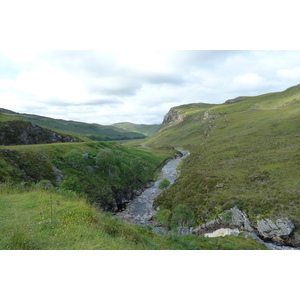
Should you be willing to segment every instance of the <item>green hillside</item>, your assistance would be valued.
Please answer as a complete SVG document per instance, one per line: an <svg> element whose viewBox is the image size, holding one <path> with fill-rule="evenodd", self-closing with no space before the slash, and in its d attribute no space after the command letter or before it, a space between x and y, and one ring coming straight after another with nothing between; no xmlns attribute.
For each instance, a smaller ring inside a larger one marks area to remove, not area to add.
<svg viewBox="0 0 300 300"><path fill-rule="evenodd" d="M160 129L161 125L161 124L146 125L144 124L135 124L127 122L124 122L120 123L115 123L110 126L112 126L123 129L127 131L134 132L142 134L146 136L149 136L155 133Z"/></svg>
<svg viewBox="0 0 300 300"><path fill-rule="evenodd" d="M84 136L96 141L124 140L131 139L137 139L144 138L145 135L135 132L130 132L123 129L111 126L105 126L97 124L91 124L82 122L70 121L45 117L31 114L25 114L17 113L4 109L0 109L0 113L4 114L9 117L15 117L27 120L44 127L51 129L55 131L63 132L80 136Z"/></svg>
<svg viewBox="0 0 300 300"><path fill-rule="evenodd" d="M54 143L75 142L81 142L89 139L68 134L67 133L57 132L51 130L37 125L27 120L0 113L0 145L17 145L40 144Z"/></svg>
<svg viewBox="0 0 300 300"><path fill-rule="evenodd" d="M140 150L122 146L112 142L92 142L88 143L73 143L0 147L0 218L1 222L0 249L26 250L35 249L100 249L126 249L130 250L155 249L161 250L168 249L194 250L201 249L266 249L253 240L242 236L213 239L196 236L155 235L150 227L134 226L112 217L111 213L103 212L100 208L112 210L122 203L122 198L137 190L146 182L155 178L156 172L170 155L170 149L157 152L157 157Z"/></svg>
<svg viewBox="0 0 300 300"><path fill-rule="evenodd" d="M9 182L15 184L21 183L25 185L36 184L42 181L47 181L53 185L65 190L70 190L81 195L85 195L90 203L97 203L98 206L106 210L115 210L122 206L124 199L129 199L133 197L133 192L140 189L148 182L154 179L157 172L165 160L175 154L173 153L160 151L160 155L155 156L147 152L138 149L130 148L119 145L114 142L89 142L85 143L65 143L13 146L1 146L0 151L0 182Z"/></svg>
<svg viewBox="0 0 300 300"><path fill-rule="evenodd" d="M266 94L254 97L239 97L220 105L206 104L193 104L175 107L166 115L164 123L158 133L143 142L144 147L156 148L166 145L180 147L189 150L191 154L181 168L181 176L171 188L159 196L154 205L171 210L179 204L184 204L194 212L199 224L213 218L222 212L232 207L236 206L247 213L252 220L259 218L277 218L283 216L289 216L297 227L298 232L300 227L300 209L299 186L300 170L299 165L300 135L299 131L300 125L300 86L294 86L282 92Z"/></svg>
<svg viewBox="0 0 300 300"><path fill-rule="evenodd" d="M176 236L172 235L166 236L155 234L151 231L151 228L127 224L87 203L85 198L79 196L69 191L58 190L52 187L41 187L33 186L29 188L22 186L12 189L10 185L0 183L0 218L1 222L0 241L0 249L11 250L105 250L184 250L219 249L223 250L238 249L265 249L262 245L251 239L242 236L234 237L233 236L211 239L201 236Z"/></svg>

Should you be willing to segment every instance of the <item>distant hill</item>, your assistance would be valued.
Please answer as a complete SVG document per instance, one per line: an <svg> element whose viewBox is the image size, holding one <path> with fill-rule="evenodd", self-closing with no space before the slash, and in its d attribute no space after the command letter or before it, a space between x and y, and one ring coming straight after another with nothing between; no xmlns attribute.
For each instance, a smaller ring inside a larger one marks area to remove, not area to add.
<svg viewBox="0 0 300 300"><path fill-rule="evenodd" d="M138 133L142 134L146 136L149 136L157 132L161 126L161 124L146 125L144 124L135 124L127 122L123 122L119 123L115 123L110 126L112 126L123 129L127 131L135 132Z"/></svg>
<svg viewBox="0 0 300 300"><path fill-rule="evenodd" d="M84 140L69 134L59 133L54 131L37 125L27 120L22 119L9 116L0 113L0 145L18 145L41 144L55 143L76 142L80 142Z"/></svg>
<svg viewBox="0 0 300 300"><path fill-rule="evenodd" d="M145 138L145 135L135 132L130 132L130 131L112 126L105 126L97 124L92 124L81 122L72 121L68 121L60 119L56 119L37 115L29 114L24 114L11 111L6 109L0 108L0 113L2 113L9 117L15 117L31 121L33 123L53 130L86 137L96 141L122 140L137 139Z"/></svg>

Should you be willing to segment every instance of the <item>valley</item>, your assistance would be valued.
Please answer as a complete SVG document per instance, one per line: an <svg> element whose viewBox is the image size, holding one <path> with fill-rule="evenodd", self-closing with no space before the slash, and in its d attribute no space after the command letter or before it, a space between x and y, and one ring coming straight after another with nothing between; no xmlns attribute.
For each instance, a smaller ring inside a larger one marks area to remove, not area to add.
<svg viewBox="0 0 300 300"><path fill-rule="evenodd" d="M106 135L105 139L114 139L115 141L94 141L102 134L85 131L77 132L75 128L66 132L62 124L58 135L76 139L53 142L35 138L24 137L22 126L43 118L29 116L31 120L3 108L0 120L3 142L0 150L1 222L4 229L0 245L2 249L267 249L263 245L249 237L246 233L253 232L266 241L296 248L300 248L300 191L299 187L300 111L300 85L284 91L256 96L231 99L222 104L193 103L171 108L161 126L144 129L152 131L135 132L141 130L127 125L121 130L122 136ZM144 226L128 224L112 216L115 212L130 220L129 211L119 212L127 205L129 210L134 211L134 199L140 203L144 189L156 180L156 191L160 180L159 173L166 162L176 158L176 147L190 152L175 168L179 175L176 179L166 178L171 182L170 186L151 197L151 207L157 211L151 221L135 221L129 223L143 223ZM242 232L236 236L209 238L203 234L223 228L237 229ZM47 130L55 130L54 126L44 123L35 126L41 126L45 131L38 130L43 137ZM55 203L54 222L49 217L49 200ZM153 224L169 229L167 233L153 233ZM82 240L72 244L72 230L80 234ZM180 235L183 230L193 228L193 235ZM238 211L244 221L237 221L238 217L231 211ZM62 239L67 233L71 238L63 244ZM18 136L22 136L23 145L18 145L15 141L21 142ZM43 233L50 242L42 242ZM65 215L69 215L72 220L68 223ZM51 192L44 187L51 184ZM8 138L8 127L12 134ZM9 215L15 216L9 221ZM117 141L122 138L122 145Z"/></svg>

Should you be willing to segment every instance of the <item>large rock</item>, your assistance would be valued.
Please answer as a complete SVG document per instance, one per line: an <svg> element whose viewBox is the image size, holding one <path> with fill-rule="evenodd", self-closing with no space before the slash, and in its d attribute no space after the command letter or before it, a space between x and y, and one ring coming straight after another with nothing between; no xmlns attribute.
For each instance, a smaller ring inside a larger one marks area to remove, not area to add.
<svg viewBox="0 0 300 300"><path fill-rule="evenodd" d="M276 220L275 223L271 220L269 219L265 219L257 221L257 229L259 233L263 238L272 240L278 242L284 242L291 234L295 228L295 226L292 222L288 217Z"/></svg>
<svg viewBox="0 0 300 300"><path fill-rule="evenodd" d="M201 235L207 233L212 232L218 229L224 228L238 229L242 231L244 231L253 232L254 230L251 225L249 220L244 212L240 211L237 207L230 208L232 209L226 211L216 218L192 230L191 233L194 234Z"/></svg>
<svg viewBox="0 0 300 300"><path fill-rule="evenodd" d="M237 207L234 207L229 210L232 212L231 224L232 226L240 228L242 230L251 232L254 230L250 224L250 222L246 214L238 209Z"/></svg>

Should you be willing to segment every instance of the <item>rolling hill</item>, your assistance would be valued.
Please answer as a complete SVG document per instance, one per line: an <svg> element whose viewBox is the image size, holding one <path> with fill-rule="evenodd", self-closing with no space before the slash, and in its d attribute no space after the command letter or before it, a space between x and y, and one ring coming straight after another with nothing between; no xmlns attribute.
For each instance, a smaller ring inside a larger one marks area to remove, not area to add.
<svg viewBox="0 0 300 300"><path fill-rule="evenodd" d="M89 138L96 141L122 140L133 139L140 139L145 137L145 135L135 132L133 132L112 126L105 126L97 124L91 124L82 122L70 121L63 120L50 118L37 115L17 113L6 109L0 108L0 112L8 117L14 117L27 120L33 123L52 130Z"/></svg>
<svg viewBox="0 0 300 300"><path fill-rule="evenodd" d="M110 126L112 126L123 129L127 131L134 132L142 134L146 136L149 136L155 133L160 129L161 125L161 124L146 125L144 124L135 124L128 122L124 122L120 123L115 123Z"/></svg>
<svg viewBox="0 0 300 300"><path fill-rule="evenodd" d="M300 233L300 188L299 184L300 172L299 160L300 140L300 84L281 92L272 93L250 97L240 97L226 101L224 104L207 104L199 103L173 107L165 117L163 125L157 133L143 141L143 147L158 148L166 145L180 147L189 150L191 154L181 168L181 175L173 186L167 191L161 194L156 201L155 205L172 211L179 204L184 204L195 213L199 224L209 221L232 207L236 206L247 214L253 222L263 218L275 219L289 217L297 227L296 232Z"/></svg>

